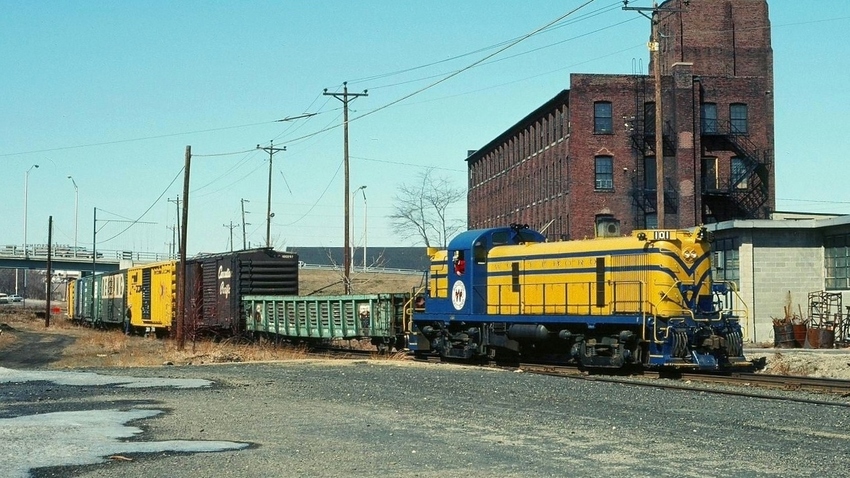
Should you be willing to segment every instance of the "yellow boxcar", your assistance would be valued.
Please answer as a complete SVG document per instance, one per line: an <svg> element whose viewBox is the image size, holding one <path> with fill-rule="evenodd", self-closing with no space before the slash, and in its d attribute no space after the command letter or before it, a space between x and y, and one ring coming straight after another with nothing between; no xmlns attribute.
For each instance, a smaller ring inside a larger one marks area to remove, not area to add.
<svg viewBox="0 0 850 478"><path fill-rule="evenodd" d="M70 320L75 320L76 314L76 280L69 280L67 283L66 294L67 308L66 306L67 315Z"/></svg>
<svg viewBox="0 0 850 478"><path fill-rule="evenodd" d="M127 280L127 304L131 327L135 330L153 328L157 335L162 336L167 334L171 329L176 308L176 261L171 261L157 263L138 266L128 269Z"/></svg>

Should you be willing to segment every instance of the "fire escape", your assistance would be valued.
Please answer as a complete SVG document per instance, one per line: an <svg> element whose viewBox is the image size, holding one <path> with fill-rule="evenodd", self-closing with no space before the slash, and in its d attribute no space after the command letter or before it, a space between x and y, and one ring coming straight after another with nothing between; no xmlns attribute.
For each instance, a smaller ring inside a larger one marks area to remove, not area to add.
<svg viewBox="0 0 850 478"><path fill-rule="evenodd" d="M646 157L656 157L656 168L659 158L674 156L676 147L674 140L675 136L668 122L664 122L663 135L663 156L655 153L655 117L654 103L646 103L646 76L638 75L635 79L635 116L626 119L626 124L632 143L632 148L636 152L635 173L632 178L631 195L635 215L634 222L637 228L646 227L646 215L657 212L657 182L654 172L651 177L647 178ZM665 175L664 182L664 202L665 214L676 214L678 210L678 195L672 180Z"/></svg>
<svg viewBox="0 0 850 478"><path fill-rule="evenodd" d="M706 209L704 218L719 222L734 219L756 219L768 217L769 212L764 208L769 200L769 182L771 162L770 152L761 150L743 133L738 130L732 122L722 122L714 121L703 121L701 135L701 140L704 150L709 153L713 151L731 151L734 155L731 173L727 179L719 180L704 178L702 186L702 201Z"/></svg>

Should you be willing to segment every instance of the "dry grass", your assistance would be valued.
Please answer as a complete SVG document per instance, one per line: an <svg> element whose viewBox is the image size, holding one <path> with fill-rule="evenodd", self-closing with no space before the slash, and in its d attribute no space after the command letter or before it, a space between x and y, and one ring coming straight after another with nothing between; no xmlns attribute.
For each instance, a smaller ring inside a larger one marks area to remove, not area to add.
<svg viewBox="0 0 850 478"><path fill-rule="evenodd" d="M74 343L64 349L61 359L50 366L57 368L119 367L134 367L157 366L164 364L196 364L234 362L296 360L312 357L304 347L277 344L263 340L251 343L240 342L234 340L215 342L207 339L186 343L184 350L177 350L174 340L163 340L152 337L127 336L118 330L94 330L88 327L78 325L64 318L53 317L48 328L44 328L44 321L36 318L33 310L2 308L0 312L0 322L22 331L65 335L75 339ZM421 286L422 275L413 275L360 272L355 271L351 273L353 294L410 292L412 288ZM343 293L342 271L301 269L299 287L301 294L338 295ZM369 341L347 341L336 345L356 350L375 350ZM10 345L17 339L13 331L8 331L0 335L0 348ZM371 358L378 360L397 360L405 358L404 354L379 354L375 352Z"/></svg>
<svg viewBox="0 0 850 478"><path fill-rule="evenodd" d="M53 368L117 367L122 368L160 366L164 364L184 365L197 364L298 360L317 357L305 347L288 344L278 344L264 339L252 342L231 339L222 341L206 339L186 343L183 350L178 350L176 342L170 339L158 339L152 336L145 337L124 335L120 330L98 330L75 324L66 319L53 318L49 328L44 328L44 320L38 320L30 312L2 316L0 321L15 329L0 335L0 349L16 342L15 331L65 335L74 339L74 343L65 348L60 359L52 364ZM368 341L345 341L338 345L356 350L375 350ZM404 354L379 354L375 351L370 358L378 360L402 360L406 358Z"/></svg>
<svg viewBox="0 0 850 478"><path fill-rule="evenodd" d="M350 276L352 283L352 294L397 293L410 292L412 288L422 286L423 274L396 274L365 272L360 272L353 270ZM299 274L299 292L303 295L340 295L344 293L342 271L310 269L300 269Z"/></svg>
<svg viewBox="0 0 850 478"><path fill-rule="evenodd" d="M815 375L820 370L817 361L812 361L811 357L784 355L779 352L775 352L772 357L768 357L767 363L762 373L774 375L788 375L805 377Z"/></svg>

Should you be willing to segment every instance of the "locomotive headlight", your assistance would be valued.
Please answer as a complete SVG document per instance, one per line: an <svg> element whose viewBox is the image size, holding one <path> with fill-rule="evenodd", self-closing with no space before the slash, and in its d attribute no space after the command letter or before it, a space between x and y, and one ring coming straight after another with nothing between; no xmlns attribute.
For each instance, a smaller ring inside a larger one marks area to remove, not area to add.
<svg viewBox="0 0 850 478"><path fill-rule="evenodd" d="M683 251L683 256L684 260L688 263L690 263L694 262L697 257L697 254L695 250L690 248L688 248Z"/></svg>

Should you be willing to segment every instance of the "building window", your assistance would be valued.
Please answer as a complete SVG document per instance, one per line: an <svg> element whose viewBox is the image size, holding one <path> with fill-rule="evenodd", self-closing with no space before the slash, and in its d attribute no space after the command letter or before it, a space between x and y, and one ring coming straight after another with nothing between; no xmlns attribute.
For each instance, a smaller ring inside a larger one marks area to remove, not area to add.
<svg viewBox="0 0 850 478"><path fill-rule="evenodd" d="M747 189L748 183L746 163L744 159L736 157L731 158L731 178L733 187L737 189Z"/></svg>
<svg viewBox="0 0 850 478"><path fill-rule="evenodd" d="M559 124L558 129L559 127L559 133L558 137L559 139L564 137L564 112L560 110L559 117Z"/></svg>
<svg viewBox="0 0 850 478"><path fill-rule="evenodd" d="M655 156L649 156L644 158L644 178L645 190L656 191L657 189L657 174Z"/></svg>
<svg viewBox="0 0 850 478"><path fill-rule="evenodd" d="M550 118L551 132L551 142L553 143L557 141L559 137L558 136L558 124L555 118L555 114Z"/></svg>
<svg viewBox="0 0 850 478"><path fill-rule="evenodd" d="M702 191L714 191L718 190L719 180L718 178L717 157L704 157L702 160L701 176L702 184Z"/></svg>
<svg viewBox="0 0 850 478"><path fill-rule="evenodd" d="M716 134L718 131L717 106L715 103L705 103L701 105L701 130L702 134Z"/></svg>
<svg viewBox="0 0 850 478"><path fill-rule="evenodd" d="M748 134L748 109L746 104L738 103L730 104L730 117L731 133L736 134Z"/></svg>
<svg viewBox="0 0 850 478"><path fill-rule="evenodd" d="M595 158L595 188L608 190L613 189L613 158L609 156L599 156Z"/></svg>
<svg viewBox="0 0 850 478"><path fill-rule="evenodd" d="M825 275L826 289L850 289L850 235L846 234L825 237L824 245Z"/></svg>
<svg viewBox="0 0 850 478"><path fill-rule="evenodd" d="M736 238L728 238L726 239L715 240L713 247L714 263L712 264L714 279L716 281L724 281L733 282L740 287L739 243Z"/></svg>
<svg viewBox="0 0 850 478"><path fill-rule="evenodd" d="M600 214L595 217L596 233L596 237L616 237L620 236L620 221L616 219L613 215L607 214Z"/></svg>
<svg viewBox="0 0 850 478"><path fill-rule="evenodd" d="M655 126L656 109L655 102L648 102L644 104L644 135L655 135Z"/></svg>
<svg viewBox="0 0 850 478"><path fill-rule="evenodd" d="M657 213L645 213L645 229L658 229Z"/></svg>
<svg viewBox="0 0 850 478"><path fill-rule="evenodd" d="M531 154L537 153L536 152L540 149L538 147L538 143L540 136L537 131L540 131L540 123L536 123L534 126L534 144L532 149L531 150Z"/></svg>
<svg viewBox="0 0 850 478"><path fill-rule="evenodd" d="M548 143L548 121L545 119L541 121L540 138L540 149L542 150Z"/></svg>
<svg viewBox="0 0 850 478"><path fill-rule="evenodd" d="M612 134L613 132L612 102L594 102L594 133L599 134Z"/></svg>

